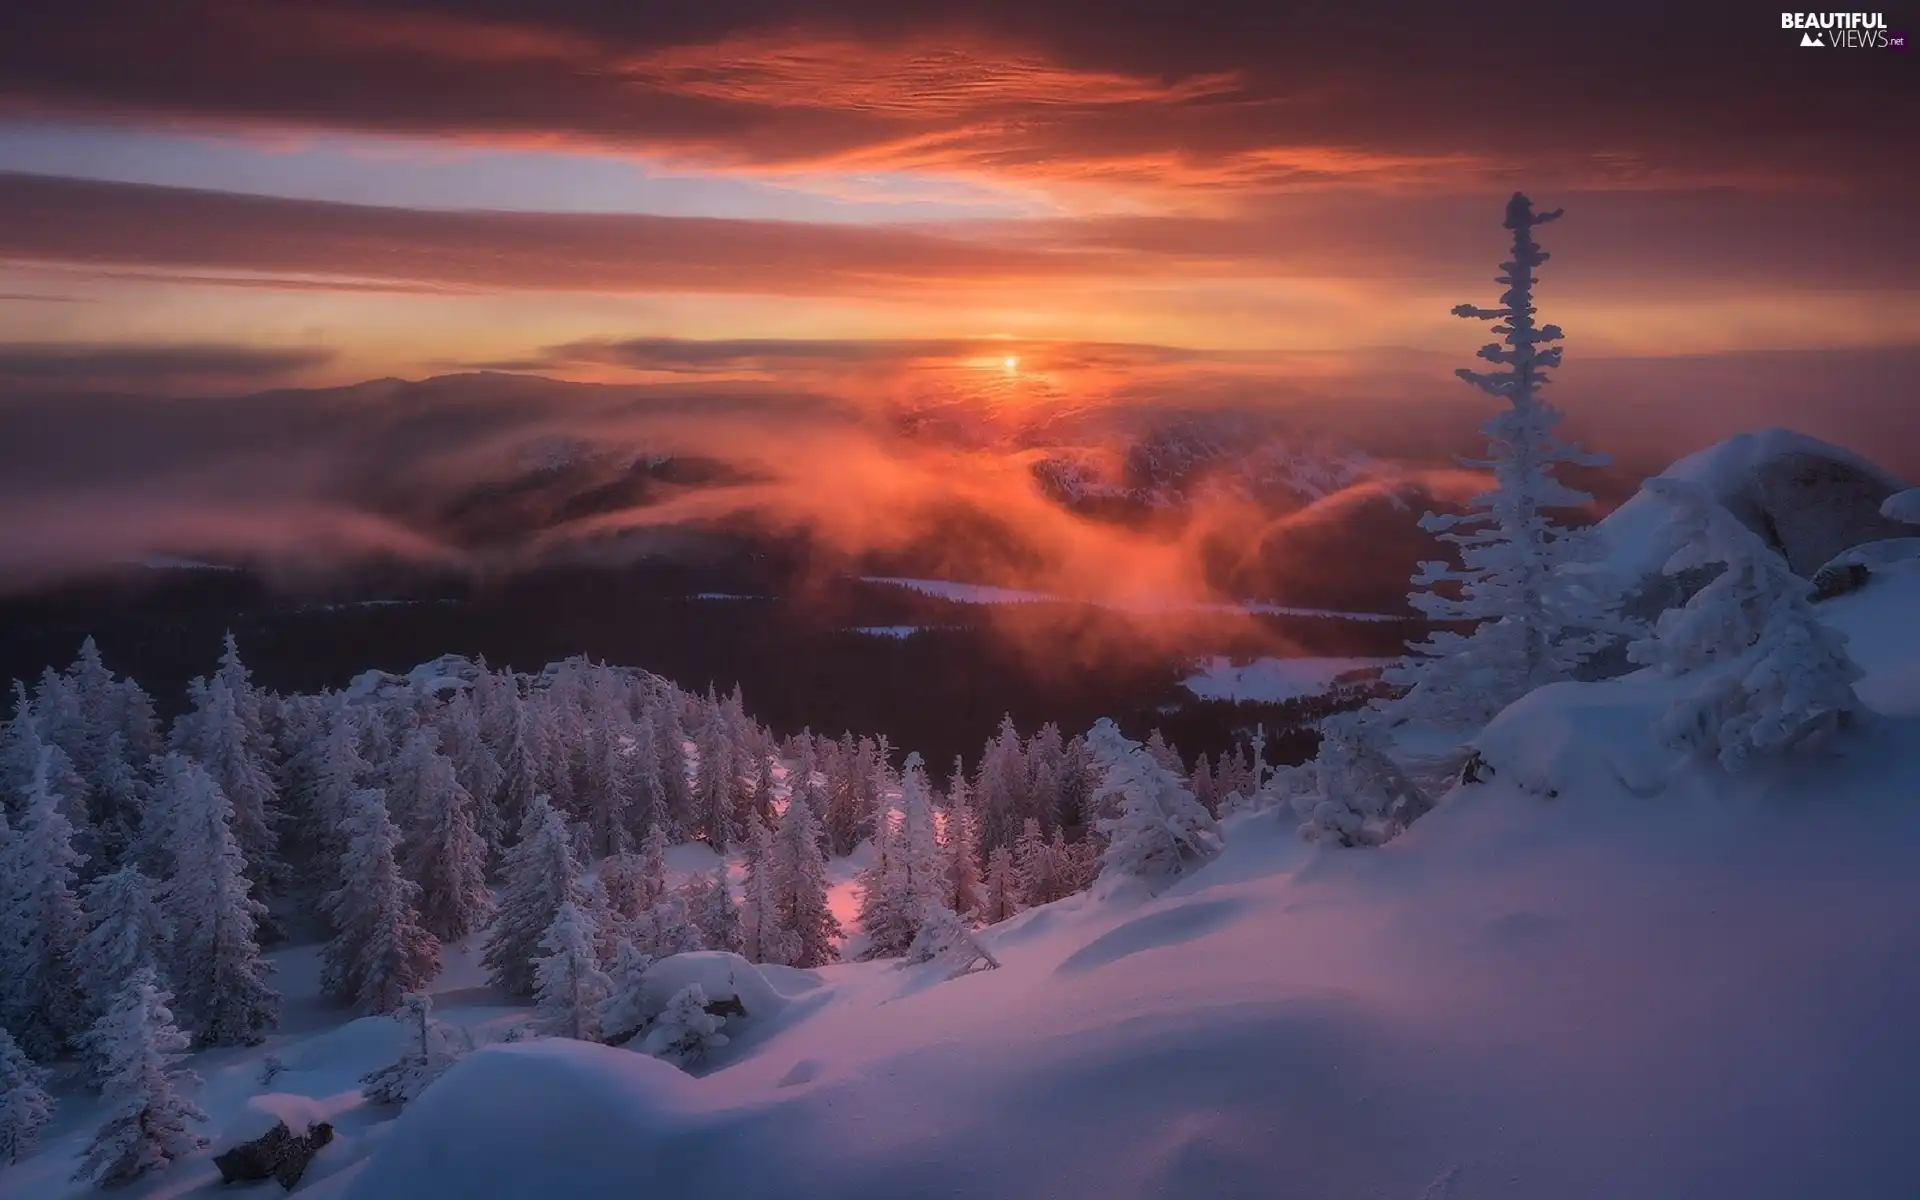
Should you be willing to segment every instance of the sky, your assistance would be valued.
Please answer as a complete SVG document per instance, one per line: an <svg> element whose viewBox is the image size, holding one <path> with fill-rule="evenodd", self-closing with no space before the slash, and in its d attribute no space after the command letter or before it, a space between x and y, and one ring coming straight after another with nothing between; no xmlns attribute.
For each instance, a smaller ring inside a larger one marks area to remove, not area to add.
<svg viewBox="0 0 1920 1200"><path fill-rule="evenodd" d="M1505 196L1518 187L1568 215L1549 229L1539 304L1569 335L1562 400L1579 428L1657 456L1756 423L1792 423L1920 469L1908 422L1920 336L1916 56L1883 48L1802 49L1774 12L1725 3L1553 5L1083 3L999 0L953 6L724 0L677 6L579 0L74 0L12 7L0 20L0 388L16 411L81 391L207 397L489 370L642 385L739 384L874 403L955 394L1036 410L1066 404L1226 402L1290 407L1337 424L1423 398L1467 404L1449 377L1484 337L1447 311L1490 296Z"/></svg>

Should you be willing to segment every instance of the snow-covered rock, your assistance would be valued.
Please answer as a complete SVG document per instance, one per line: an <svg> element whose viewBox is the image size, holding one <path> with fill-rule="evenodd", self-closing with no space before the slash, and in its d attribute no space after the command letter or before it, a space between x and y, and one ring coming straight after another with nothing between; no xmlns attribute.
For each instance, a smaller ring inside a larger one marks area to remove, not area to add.
<svg viewBox="0 0 1920 1200"><path fill-rule="evenodd" d="M710 1003L737 1001L746 1016L728 1016L728 1032L749 1028L778 1014L787 1004L786 998L773 988L757 966L737 954L721 951L698 951L668 956L651 965L642 977L643 1002L648 1011L661 1012L674 995L692 983L700 986Z"/></svg>
<svg viewBox="0 0 1920 1200"><path fill-rule="evenodd" d="M1783 428L1738 435L1677 461L1661 475L1697 483L1782 554L1796 572L1807 578L1838 553L1862 543L1907 535L1900 523L1881 513L1881 505L1903 486L1893 477L1856 453ZM1598 524L1610 566L1625 578L1637 579L1657 572L1671 550L1671 513L1655 497L1642 492Z"/></svg>
<svg viewBox="0 0 1920 1200"><path fill-rule="evenodd" d="M1887 497L1881 507L1881 515L1889 519L1910 524L1920 524L1920 488L1910 488Z"/></svg>

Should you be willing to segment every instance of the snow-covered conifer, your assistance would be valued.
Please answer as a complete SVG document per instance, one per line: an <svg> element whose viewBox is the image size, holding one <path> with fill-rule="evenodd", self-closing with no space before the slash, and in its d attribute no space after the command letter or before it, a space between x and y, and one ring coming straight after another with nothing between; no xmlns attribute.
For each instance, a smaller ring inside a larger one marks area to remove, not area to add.
<svg viewBox="0 0 1920 1200"><path fill-rule="evenodd" d="M74 887L84 858L73 846L73 829L48 779L48 769L59 750L47 745L41 749L39 764L21 800L20 825L0 845L0 961L7 965L0 973L0 997L4 997L3 1023L35 1059L44 1061L66 1048L85 1027L90 1015L72 955L85 933L85 917Z"/></svg>
<svg viewBox="0 0 1920 1200"><path fill-rule="evenodd" d="M508 852L503 868L505 880L496 918L482 957L492 983L509 994L521 997L532 996L535 987L534 962L540 952L540 943L562 905L579 897L579 870L565 822L544 797L536 794L522 819L519 842Z"/></svg>
<svg viewBox="0 0 1920 1200"><path fill-rule="evenodd" d="M17 1164L32 1154L37 1145L40 1133L51 1119L52 1098L46 1089L47 1073L30 1059L4 1028L0 1028L0 1164Z"/></svg>
<svg viewBox="0 0 1920 1200"><path fill-rule="evenodd" d="M947 968L950 977L966 973L978 967L996 969L1000 963L974 936L964 920L943 905L931 904L925 909L917 932L905 955L905 964L940 962Z"/></svg>
<svg viewBox="0 0 1920 1200"><path fill-rule="evenodd" d="M1652 635L1630 646L1632 660L1657 666L1668 676L1696 675L1699 683L1658 722L1656 733L1671 747L1715 756L1730 770L1743 766L1752 755L1784 751L1827 732L1853 717L1862 707L1853 685L1864 673L1846 652L1846 635L1818 621L1807 586L1765 542L1696 483L1658 477L1645 488L1679 513L1678 549L1665 566L1671 572L1723 562L1726 568L1680 608L1663 612Z"/></svg>
<svg viewBox="0 0 1920 1200"><path fill-rule="evenodd" d="M89 883L83 900L88 930L70 955L82 994L91 1007L95 1020L136 971L144 967L162 970L169 956L172 930L158 903L154 883L130 863Z"/></svg>
<svg viewBox="0 0 1920 1200"><path fill-rule="evenodd" d="M970 917L980 912L985 902L983 877L977 848L975 820L961 766L957 759L950 789L941 853L945 864L946 906L962 916Z"/></svg>
<svg viewBox="0 0 1920 1200"><path fill-rule="evenodd" d="M642 1045L644 1052L684 1068L699 1064L713 1049L728 1045L728 1036L720 1032L725 1017L706 1012L708 1000L699 983L690 983L674 995L648 1029Z"/></svg>
<svg viewBox="0 0 1920 1200"><path fill-rule="evenodd" d="M440 719L441 741L445 754L452 762L457 780L472 799L475 829L485 841L490 856L499 849L503 832L499 821L498 800L504 775L484 737L478 704L469 692L457 692L442 710Z"/></svg>
<svg viewBox="0 0 1920 1200"><path fill-rule="evenodd" d="M126 983L110 1008L86 1035L88 1050L105 1064L104 1093L111 1104L110 1116L87 1146L77 1178L103 1186L128 1182L200 1149L207 1141L189 1128L207 1116L180 1092L181 1087L199 1083L197 1075L175 1067L189 1040L174 1024L169 995L151 969L142 968Z"/></svg>
<svg viewBox="0 0 1920 1200"><path fill-rule="evenodd" d="M1624 628L1593 576L1563 569L1593 556L1591 534L1555 523L1548 510L1580 508L1592 499L1554 478L1556 466L1602 466L1607 460L1563 441L1555 430L1563 416L1538 394L1561 359L1559 327L1535 324L1532 271L1550 257L1531 239L1535 227L1560 217L1560 210L1536 214L1528 198L1516 192L1507 206L1505 225L1513 234L1512 260L1502 264L1500 306L1492 309L1462 303L1452 311L1460 317L1504 322L1493 328L1503 338L1478 352L1497 368L1486 372L1462 368L1458 376L1507 404L1482 427L1490 442L1487 458L1462 464L1493 473L1494 487L1470 501L1464 514L1426 514L1421 527L1459 548L1460 567L1437 561L1422 563L1410 602L1432 621L1475 623L1472 632L1437 630L1386 678L1411 689L1396 711L1441 725L1476 725L1537 686L1564 678Z"/></svg>
<svg viewBox="0 0 1920 1200"><path fill-rule="evenodd" d="M719 719L711 719L702 731L697 747L697 758L695 791L700 814L699 833L709 846L722 853L739 838L735 827L738 798L733 745L726 737L726 731Z"/></svg>
<svg viewBox="0 0 1920 1200"><path fill-rule="evenodd" d="M404 1104L416 1098L472 1047L470 1038L462 1029L431 1018L431 999L423 993L407 995L393 1016L410 1030L410 1041L397 1060L362 1077L362 1093L367 1102L379 1104Z"/></svg>
<svg viewBox="0 0 1920 1200"><path fill-rule="evenodd" d="M1029 818L1024 822L1022 832L1013 849L1015 871L1019 881L1023 907L1037 907L1061 898L1068 893L1062 885L1056 860L1051 847L1037 820Z"/></svg>
<svg viewBox="0 0 1920 1200"><path fill-rule="evenodd" d="M656 958L706 949L701 929L695 922L691 902L692 898L685 889L668 892L647 909L631 927L631 937L639 947Z"/></svg>
<svg viewBox="0 0 1920 1200"><path fill-rule="evenodd" d="M794 935L783 927L774 884L774 828L766 822L757 819L750 822L746 844L743 882L744 900L742 909L743 955L753 962L787 963L798 952Z"/></svg>
<svg viewBox="0 0 1920 1200"><path fill-rule="evenodd" d="M662 825L650 829L641 847L638 879L641 908L650 908L667 895L669 888L666 859L668 840L666 828Z"/></svg>
<svg viewBox="0 0 1920 1200"><path fill-rule="evenodd" d="M903 768L900 819L896 825L882 812L874 834L875 857L861 877L860 924L868 939L863 958L894 957L905 953L921 923L924 909L930 904L945 904L948 887L945 867L936 842L932 806L919 754L910 754Z"/></svg>
<svg viewBox="0 0 1920 1200"><path fill-rule="evenodd" d="M1021 909L1019 879L1013 863L1012 849L1001 845L989 853L984 895L980 916L983 924L995 924L1016 915Z"/></svg>
<svg viewBox="0 0 1920 1200"><path fill-rule="evenodd" d="M1010 714L1004 716L996 734L985 746L976 776L973 799L978 820L981 846L989 848L1013 844L1020 827L1021 813L1026 809L1029 796L1030 777L1020 737Z"/></svg>
<svg viewBox="0 0 1920 1200"><path fill-rule="evenodd" d="M418 923L437 939L454 943L485 927L493 913L493 898L485 880L487 845L478 828L473 798L460 783L453 761L436 751L437 735L432 726L424 726L413 732L398 761L406 767L399 774L414 790L407 807L410 831L405 850L406 875L418 886Z"/></svg>
<svg viewBox="0 0 1920 1200"><path fill-rule="evenodd" d="M627 853L613 856L603 861L598 871L598 881L605 894L608 908L614 921L623 927L640 918L646 908L641 877L641 861L638 855Z"/></svg>
<svg viewBox="0 0 1920 1200"><path fill-rule="evenodd" d="M774 838L771 878L781 929L792 936L790 966L817 967L837 960L840 928L827 903L828 884L817 824L805 797L790 797Z"/></svg>
<svg viewBox="0 0 1920 1200"><path fill-rule="evenodd" d="M1100 861L1100 876L1138 877L1158 886L1190 872L1220 852L1221 844L1215 823L1173 772L1159 762L1139 744L1128 740L1109 719L1098 722L1088 737L1097 760L1105 768L1104 789L1118 798L1118 815L1100 821L1100 831L1108 839Z"/></svg>
<svg viewBox="0 0 1920 1200"><path fill-rule="evenodd" d="M381 791L368 789L357 794L344 828L348 843L340 866L340 886L323 901L337 932L323 952L322 988L328 995L365 1013L394 1012L407 994L420 990L439 972L439 944L421 924L416 907L421 889L401 873L398 863L399 832L388 816Z"/></svg>
<svg viewBox="0 0 1920 1200"><path fill-rule="evenodd" d="M195 708L176 722L172 749L197 761L218 786L231 808L233 833L245 857L248 874L257 890L278 878L281 868L276 852L279 803L265 737L254 725L259 720L258 701L249 687L236 691L235 679L241 671L236 658L210 681L198 681L190 690Z"/></svg>
<svg viewBox="0 0 1920 1200"><path fill-rule="evenodd" d="M166 823L163 845L167 865L161 906L175 932L169 976L178 981L181 1005L202 1045L253 1045L277 1023L278 994L267 983L274 969L261 955L255 935L265 907L251 895L244 856L233 829L232 807L220 787L197 762L171 753L163 769L165 802L157 810Z"/></svg>
<svg viewBox="0 0 1920 1200"><path fill-rule="evenodd" d="M740 954L745 946L741 910L732 895L727 863L722 861L712 875L704 878L697 877L689 887L692 892L689 915L699 931L704 948Z"/></svg>
<svg viewBox="0 0 1920 1200"><path fill-rule="evenodd" d="M1273 779L1270 789L1304 819L1299 831L1303 839L1348 847L1377 845L1391 839L1430 808L1430 801L1378 744L1378 726L1367 710L1332 715L1321 722L1322 741L1314 759L1300 767L1287 769Z"/></svg>
<svg viewBox="0 0 1920 1200"><path fill-rule="evenodd" d="M612 992L612 982L601 968L594 945L597 932L591 915L570 900L561 904L539 944L543 952L535 965L536 997L534 1020L536 1030L544 1035L569 1037L578 1040L600 1040L599 1009Z"/></svg>
<svg viewBox="0 0 1920 1200"><path fill-rule="evenodd" d="M603 1039L612 1044L624 1044L651 1021L653 1013L648 1010L644 980L647 971L655 959L628 939L621 939L609 969L610 992L597 1011L596 1018Z"/></svg>

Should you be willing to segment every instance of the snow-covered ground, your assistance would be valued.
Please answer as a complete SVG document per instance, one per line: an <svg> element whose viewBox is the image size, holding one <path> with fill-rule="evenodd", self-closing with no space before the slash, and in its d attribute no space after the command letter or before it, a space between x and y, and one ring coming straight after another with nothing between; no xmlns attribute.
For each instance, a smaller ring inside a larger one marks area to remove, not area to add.
<svg viewBox="0 0 1920 1200"><path fill-rule="evenodd" d="M1200 699L1275 703L1326 693L1342 675L1386 665L1392 659L1319 657L1291 658L1262 657L1238 666L1225 657L1217 656L1207 661L1198 672L1183 679L1181 685Z"/></svg>
<svg viewBox="0 0 1920 1200"><path fill-rule="evenodd" d="M1088 600L1097 607L1140 613L1241 613L1310 617L1379 622L1403 620L1408 618L1386 614L1343 611L1251 602L1237 604L1176 601ZM1069 598L1045 592L942 580L866 576L862 581L900 587L934 597L965 604L1074 603Z"/></svg>

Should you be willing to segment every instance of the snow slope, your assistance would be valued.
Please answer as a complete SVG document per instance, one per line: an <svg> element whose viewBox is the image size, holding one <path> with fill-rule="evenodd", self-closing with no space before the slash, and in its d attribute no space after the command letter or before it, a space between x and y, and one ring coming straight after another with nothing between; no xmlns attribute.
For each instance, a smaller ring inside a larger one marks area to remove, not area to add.
<svg viewBox="0 0 1920 1200"><path fill-rule="evenodd" d="M357 1200L439 1193L479 1197L667 1192L690 1199L773 1193L796 1200L911 1197L1383 1197L1410 1200L1897 1197L1919 1194L1920 1043L1910 1016L1920 997L1920 872L1920 643L1897 619L1920 609L1920 572L1904 572L1821 608L1854 637L1881 720L1827 757L1731 779L1712 769L1663 770L1641 738L1662 697L1644 677L1547 689L1509 710L1481 739L1499 774L1456 791L1400 840L1372 852L1305 847L1271 814L1231 820L1225 856L1163 895L1080 896L1025 914L982 935L1005 968L943 982L929 969L865 963L802 974L776 1029L692 1079L623 1051L554 1042L489 1050L470 1060L405 1115L346 1193ZM1634 764L1637 780L1597 766Z"/></svg>
<svg viewBox="0 0 1920 1200"><path fill-rule="evenodd" d="M468 1058L395 1119L357 1104L351 1079L393 1051L392 1022L296 1026L273 1045L288 1070L261 1086L258 1051L200 1056L216 1127L310 1102L342 1127L300 1194L356 1200L671 1195L677 1198L1247 1200L1789 1200L1920 1196L1920 1034L1920 635L1920 565L1901 564L1817 611L1850 636L1876 720L1821 757L1737 776L1669 764L1644 733L1665 694L1648 675L1543 689L1510 708L1476 739L1495 774L1456 790L1400 839L1374 851L1305 846L1276 814L1229 818L1224 855L1165 893L1080 894L982 933L1004 968L955 979L886 962L763 972L785 1003L693 1077L632 1051L558 1041L488 1047ZM40 1156L0 1175L5 1196L57 1197L94 1111L70 1102ZM515 1016L478 989L443 987L436 1008L484 1040ZM204 1157L162 1173L132 1195L196 1195L213 1176ZM293 992L303 951L288 951L282 981Z"/></svg>

